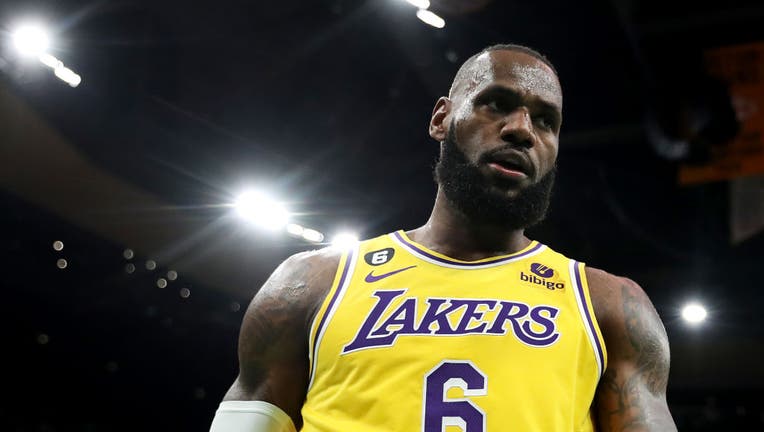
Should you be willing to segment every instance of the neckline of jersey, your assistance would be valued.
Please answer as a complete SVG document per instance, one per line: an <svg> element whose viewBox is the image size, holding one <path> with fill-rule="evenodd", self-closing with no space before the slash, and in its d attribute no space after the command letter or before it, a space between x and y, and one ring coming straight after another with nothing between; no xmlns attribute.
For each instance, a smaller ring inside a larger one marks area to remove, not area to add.
<svg viewBox="0 0 764 432"><path fill-rule="evenodd" d="M451 268L470 269L478 269L497 266L529 257L535 255L544 249L545 245L534 240L527 246L521 250L511 254L495 256L473 261L467 261L455 259L430 249L410 239L403 229L389 234L390 237L402 246L413 255L428 262L438 265Z"/></svg>

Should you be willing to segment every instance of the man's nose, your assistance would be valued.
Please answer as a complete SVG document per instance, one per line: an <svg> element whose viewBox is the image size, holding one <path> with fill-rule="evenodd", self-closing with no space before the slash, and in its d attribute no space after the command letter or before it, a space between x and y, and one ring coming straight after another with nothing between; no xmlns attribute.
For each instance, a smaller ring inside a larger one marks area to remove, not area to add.
<svg viewBox="0 0 764 432"><path fill-rule="evenodd" d="M525 107L520 107L507 114L505 118L505 122L501 129L500 134L502 140L516 145L531 148L534 144L534 137L532 127L532 120L529 112Z"/></svg>

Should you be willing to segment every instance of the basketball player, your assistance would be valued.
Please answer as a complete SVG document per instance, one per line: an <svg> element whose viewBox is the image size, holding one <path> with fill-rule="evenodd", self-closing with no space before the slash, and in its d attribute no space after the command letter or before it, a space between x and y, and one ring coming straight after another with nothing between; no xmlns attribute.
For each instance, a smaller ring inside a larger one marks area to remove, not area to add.
<svg viewBox="0 0 764 432"><path fill-rule="evenodd" d="M430 136L440 142L440 158L435 171L438 191L430 219L420 228L380 236L343 251L330 248L295 255L284 262L257 293L243 319L239 343L240 372L217 411L211 427L212 432L287 431L525 431L676 431L665 397L669 367L669 348L664 328L648 297L635 282L584 265L524 236L524 230L544 218L552 191L562 114L562 92L555 69L541 54L520 45L492 46L464 62L447 96L436 101L429 128Z"/></svg>

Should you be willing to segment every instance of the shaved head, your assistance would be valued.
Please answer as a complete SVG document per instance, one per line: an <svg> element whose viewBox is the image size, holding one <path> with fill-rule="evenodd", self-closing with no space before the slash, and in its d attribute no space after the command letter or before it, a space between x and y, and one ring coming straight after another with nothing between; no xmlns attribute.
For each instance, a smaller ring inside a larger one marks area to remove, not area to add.
<svg viewBox="0 0 764 432"><path fill-rule="evenodd" d="M554 66L546 56L531 48L522 45L512 44L497 44L485 48L481 51L467 59L461 66L457 72L449 91L449 98L452 98L457 91L466 88L470 88L484 79L490 67L490 53L496 51L512 51L526 54L535 58L549 67L556 76L557 72Z"/></svg>

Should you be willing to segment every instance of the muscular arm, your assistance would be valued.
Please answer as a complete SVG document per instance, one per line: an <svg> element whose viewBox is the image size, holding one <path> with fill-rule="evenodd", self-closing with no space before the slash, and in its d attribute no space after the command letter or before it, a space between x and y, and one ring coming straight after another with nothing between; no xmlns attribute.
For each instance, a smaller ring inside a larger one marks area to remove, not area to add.
<svg viewBox="0 0 764 432"><path fill-rule="evenodd" d="M658 432L677 431L667 405L666 392L670 359L668 341L664 327L651 302L642 289L631 280L614 276L599 270L586 268L595 313L600 325L608 352L608 366L598 386L595 401L598 430L602 432Z"/></svg>
<svg viewBox="0 0 764 432"><path fill-rule="evenodd" d="M311 323L332 282L340 256L329 250L323 250L298 254L289 258L277 268L253 299L244 316L239 337L238 355L239 359L239 375L224 397L223 401L265 401L277 406L289 415L299 431L302 424L301 410L306 394L308 378L308 336Z"/></svg>

